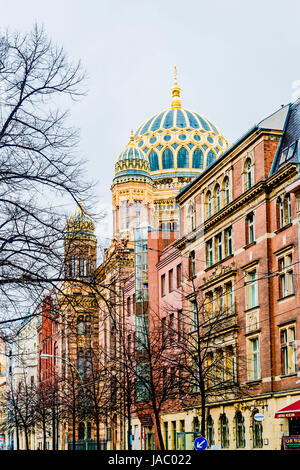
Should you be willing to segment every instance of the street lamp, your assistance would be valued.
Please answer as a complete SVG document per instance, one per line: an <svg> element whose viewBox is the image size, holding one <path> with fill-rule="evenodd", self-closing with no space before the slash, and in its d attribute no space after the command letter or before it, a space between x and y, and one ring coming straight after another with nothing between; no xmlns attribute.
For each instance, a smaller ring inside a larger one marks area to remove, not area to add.
<svg viewBox="0 0 300 470"><path fill-rule="evenodd" d="M80 374L78 370L73 363L63 357L44 353L40 353L40 358L45 359L50 357L60 359L65 362L69 365L75 370L78 375L83 387L84 397L85 400L85 404L87 404L86 393L85 385L81 374ZM87 417L86 408L85 410L85 450L88 450L88 428Z"/></svg>

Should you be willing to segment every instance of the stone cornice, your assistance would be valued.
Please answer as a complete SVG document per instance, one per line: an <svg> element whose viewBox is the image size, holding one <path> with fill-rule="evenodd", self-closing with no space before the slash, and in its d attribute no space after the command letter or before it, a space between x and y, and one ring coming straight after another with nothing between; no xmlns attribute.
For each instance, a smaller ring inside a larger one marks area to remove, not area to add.
<svg viewBox="0 0 300 470"><path fill-rule="evenodd" d="M236 269L234 264L232 263L231 265L227 266L221 266L223 265L218 266L214 272L207 278L203 278L203 281L200 288L201 290L205 290L213 286L214 285L219 283L230 277L234 277L237 273L237 269Z"/></svg>
<svg viewBox="0 0 300 470"><path fill-rule="evenodd" d="M228 204L215 214L213 215L202 224L197 227L196 229L175 242L174 245L177 248L182 250L186 244L197 239L201 236L203 237L205 231L212 227L225 218L232 214L248 203L250 201L260 194L264 193L268 193L278 184L280 184L297 172L297 165L290 163L277 172L269 178L258 182L251 188Z"/></svg>

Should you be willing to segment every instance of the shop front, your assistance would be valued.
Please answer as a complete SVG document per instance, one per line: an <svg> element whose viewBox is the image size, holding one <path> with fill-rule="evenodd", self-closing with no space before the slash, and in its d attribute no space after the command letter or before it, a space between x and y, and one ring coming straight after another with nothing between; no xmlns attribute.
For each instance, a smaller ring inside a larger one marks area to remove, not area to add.
<svg viewBox="0 0 300 470"><path fill-rule="evenodd" d="M288 419L288 436L283 436L282 441L282 448L285 450L300 450L300 400L295 402L280 410L275 413L275 418Z"/></svg>

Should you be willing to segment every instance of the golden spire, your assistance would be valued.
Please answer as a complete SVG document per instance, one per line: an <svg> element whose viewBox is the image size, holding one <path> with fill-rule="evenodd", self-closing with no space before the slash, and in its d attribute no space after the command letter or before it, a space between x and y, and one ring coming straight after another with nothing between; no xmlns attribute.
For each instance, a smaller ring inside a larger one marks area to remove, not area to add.
<svg viewBox="0 0 300 470"><path fill-rule="evenodd" d="M181 89L178 84L177 79L177 69L175 65L174 78L174 84L172 90L172 96L171 107L172 109L181 108L181 106L180 93Z"/></svg>
<svg viewBox="0 0 300 470"><path fill-rule="evenodd" d="M130 140L129 141L128 145L133 146L135 145L135 139L133 130L131 130Z"/></svg>

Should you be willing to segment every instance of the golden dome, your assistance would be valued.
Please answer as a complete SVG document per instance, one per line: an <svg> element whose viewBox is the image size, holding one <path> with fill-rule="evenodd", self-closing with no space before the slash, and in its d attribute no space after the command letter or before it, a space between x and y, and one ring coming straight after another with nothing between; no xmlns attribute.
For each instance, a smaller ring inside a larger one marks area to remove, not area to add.
<svg viewBox="0 0 300 470"><path fill-rule="evenodd" d="M118 176L122 176L123 174L136 176L143 177L149 177L150 166L147 157L143 151L137 147L136 141L132 130L131 133L130 139L124 150L120 152L115 165L115 174Z"/></svg>
<svg viewBox="0 0 300 470"><path fill-rule="evenodd" d="M67 219L66 228L67 233L78 233L82 232L87 233L94 233L94 222L90 215L82 208L82 203L79 199L78 203L78 207L74 213Z"/></svg>

